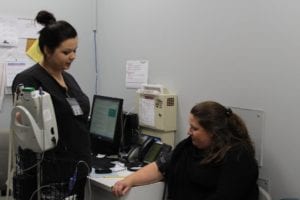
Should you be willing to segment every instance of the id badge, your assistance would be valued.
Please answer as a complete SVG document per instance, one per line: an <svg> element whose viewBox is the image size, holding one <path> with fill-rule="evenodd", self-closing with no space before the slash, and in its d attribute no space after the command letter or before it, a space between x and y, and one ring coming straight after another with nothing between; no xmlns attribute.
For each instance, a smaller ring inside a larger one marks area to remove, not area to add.
<svg viewBox="0 0 300 200"><path fill-rule="evenodd" d="M83 112L78 102L75 98L66 98L66 99L70 106L72 110L74 115L77 116L82 115L83 113Z"/></svg>

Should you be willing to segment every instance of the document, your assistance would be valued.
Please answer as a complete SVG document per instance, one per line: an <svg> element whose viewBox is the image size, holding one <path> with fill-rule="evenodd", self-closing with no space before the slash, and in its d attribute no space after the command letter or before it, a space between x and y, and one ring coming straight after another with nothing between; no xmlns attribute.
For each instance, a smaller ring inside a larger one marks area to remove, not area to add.
<svg viewBox="0 0 300 200"><path fill-rule="evenodd" d="M0 47L13 47L17 46L18 42L17 31L15 24L17 23L17 20L15 18L11 17L0 17Z"/></svg>
<svg viewBox="0 0 300 200"><path fill-rule="evenodd" d="M7 87L11 87L12 85L12 83L16 75L27 68L27 66L25 62L8 62L6 65L5 71L6 69L6 85Z"/></svg>
<svg viewBox="0 0 300 200"><path fill-rule="evenodd" d="M35 20L27 18L19 18L17 19L17 23L18 37L21 38L28 38L35 39L39 37L39 33L38 32L44 27L35 22Z"/></svg>
<svg viewBox="0 0 300 200"><path fill-rule="evenodd" d="M154 99L152 99L140 98L139 103L139 111L138 115L140 119L140 123L145 124L143 125L154 126L155 124L155 103Z"/></svg>
<svg viewBox="0 0 300 200"><path fill-rule="evenodd" d="M147 83L148 79L148 63L150 63L146 60L128 60L126 63L126 88L136 88L136 89L140 88L143 83Z"/></svg>

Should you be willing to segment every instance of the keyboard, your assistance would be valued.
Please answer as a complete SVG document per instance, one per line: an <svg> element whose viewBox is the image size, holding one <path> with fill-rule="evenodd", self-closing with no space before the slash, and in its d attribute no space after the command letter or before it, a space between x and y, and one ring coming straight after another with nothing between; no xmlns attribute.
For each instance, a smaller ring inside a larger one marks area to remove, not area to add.
<svg viewBox="0 0 300 200"><path fill-rule="evenodd" d="M95 156L94 157L93 155L91 164L93 168L98 169L96 168L107 169L115 166L115 164L111 162L115 160L114 159L103 157L105 158L99 158Z"/></svg>

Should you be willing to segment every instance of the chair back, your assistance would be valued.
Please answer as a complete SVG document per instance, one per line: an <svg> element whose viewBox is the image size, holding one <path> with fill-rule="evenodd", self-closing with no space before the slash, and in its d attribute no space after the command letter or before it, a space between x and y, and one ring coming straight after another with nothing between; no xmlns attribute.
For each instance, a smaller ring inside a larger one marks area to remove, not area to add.
<svg viewBox="0 0 300 200"><path fill-rule="evenodd" d="M266 190L259 186L259 200L272 200L271 196L269 194Z"/></svg>

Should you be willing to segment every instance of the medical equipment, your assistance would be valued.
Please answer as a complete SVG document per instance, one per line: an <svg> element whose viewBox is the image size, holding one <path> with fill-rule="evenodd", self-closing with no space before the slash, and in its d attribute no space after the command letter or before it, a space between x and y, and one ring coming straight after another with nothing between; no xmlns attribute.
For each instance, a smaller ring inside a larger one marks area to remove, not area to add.
<svg viewBox="0 0 300 200"><path fill-rule="evenodd" d="M159 84L155 85L147 84L142 84L141 88L137 90L137 113L138 113L140 129L143 134L149 135L160 138L162 142L170 145L174 147L175 141L175 134L177 122L177 95L173 93L168 91L168 89L163 86Z"/></svg>
<svg viewBox="0 0 300 200"><path fill-rule="evenodd" d="M38 91L31 87L24 87L23 85L19 85L16 90L17 91L14 95L14 106L11 113L11 132L9 142L9 151L8 174L8 180L7 195L9 194L9 190L12 189L11 181L14 177L14 194L19 193L20 196L24 196L21 189L15 191L17 184L23 180L24 172L36 166L37 168L37 190L38 199L40 199L40 182L39 178L40 172L40 161L28 169L22 169L22 167L16 165L16 160L15 153L19 151L17 150L19 147L24 150L28 149L36 153L38 160L41 158L40 154L55 147L58 141L58 132L55 114L51 98L51 96L40 88Z"/></svg>
<svg viewBox="0 0 300 200"><path fill-rule="evenodd" d="M177 95L170 93L166 88L159 84L156 85L142 84L142 88L137 90L137 105L138 110L139 122L140 126L162 131L165 132L171 131L175 131L176 127L177 99Z"/></svg>
<svg viewBox="0 0 300 200"><path fill-rule="evenodd" d="M11 113L11 128L15 134L15 138L17 145L19 145L24 149L29 149L35 152L40 153L53 148L56 146L58 139L58 134L55 114L50 95L46 92L41 89L35 90L32 88L24 87L21 91L16 100L16 105L13 109Z"/></svg>

